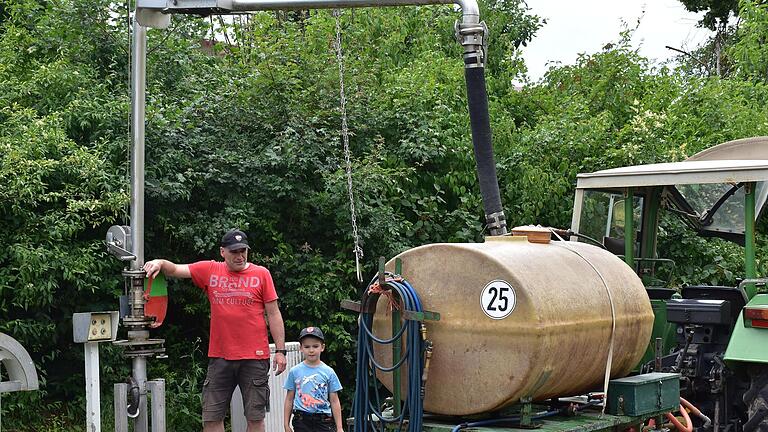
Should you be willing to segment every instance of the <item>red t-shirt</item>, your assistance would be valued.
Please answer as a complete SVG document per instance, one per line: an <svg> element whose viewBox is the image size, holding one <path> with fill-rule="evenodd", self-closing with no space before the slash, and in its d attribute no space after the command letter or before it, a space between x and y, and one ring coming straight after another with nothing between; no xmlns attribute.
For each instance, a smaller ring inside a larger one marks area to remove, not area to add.
<svg viewBox="0 0 768 432"><path fill-rule="evenodd" d="M224 262L200 261L189 265L193 283L205 292L209 300L211 307L210 338L208 356L223 358L229 360L252 359L268 359L270 355L266 323L264 316L265 304L278 299L270 272L264 267L250 263L245 270L238 272L231 272Z"/></svg>

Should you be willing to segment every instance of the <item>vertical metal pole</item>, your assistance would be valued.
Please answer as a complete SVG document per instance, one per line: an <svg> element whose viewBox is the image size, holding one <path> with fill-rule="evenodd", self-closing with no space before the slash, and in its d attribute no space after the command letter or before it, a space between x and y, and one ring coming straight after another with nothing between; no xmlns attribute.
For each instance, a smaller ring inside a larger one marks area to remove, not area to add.
<svg viewBox="0 0 768 432"><path fill-rule="evenodd" d="M86 407L86 428L87 432L101 432L100 411L100 389L99 366L99 348L97 342L87 342L84 344L85 364Z"/></svg>
<svg viewBox="0 0 768 432"><path fill-rule="evenodd" d="M138 357L133 359L133 376L139 388L139 411L138 415L134 420L133 432L148 432L147 398L147 382L146 359L145 357Z"/></svg>
<svg viewBox="0 0 768 432"><path fill-rule="evenodd" d="M132 103L131 129L132 139L131 166L131 222L130 220L133 254L137 257L130 265L131 270L140 270L144 263L144 178L145 156L145 106L147 29L139 24L134 13L133 26L131 77ZM146 384L147 378L145 357L134 357L133 362L133 377L139 388L140 399L139 404L139 414L134 423L134 432L147 432L148 424L146 392ZM140 316L143 316L143 302L138 305L130 305L141 310ZM131 290L143 289L135 284L131 284ZM129 293L129 299L137 297L133 293Z"/></svg>
<svg viewBox="0 0 768 432"><path fill-rule="evenodd" d="M611 224L613 217L613 210L615 203L615 199L616 195L612 194L611 194L609 198L608 210L607 221L604 236L606 237L610 237L611 225Z"/></svg>
<svg viewBox="0 0 768 432"><path fill-rule="evenodd" d="M626 188L626 193L624 211L624 230L625 252L625 262L635 271L634 252L634 233L633 202L633 188Z"/></svg>
<svg viewBox="0 0 768 432"><path fill-rule="evenodd" d="M131 270L140 270L144 263L144 179L145 157L145 106L147 29L139 24L134 13L133 28L131 76L132 103L131 128L132 149L131 156L131 208L130 221L133 253L137 258L131 262Z"/></svg>
<svg viewBox="0 0 768 432"><path fill-rule="evenodd" d="M744 212L745 232L745 268L746 278L753 279L757 277L756 268L756 256L755 233L755 195L756 185L753 181L745 185L745 208ZM751 283L744 287L750 300L756 293L756 288L755 284Z"/></svg>
<svg viewBox="0 0 768 432"><path fill-rule="evenodd" d="M114 386L114 412L115 432L128 432L127 397L128 385L125 383L116 383Z"/></svg>
<svg viewBox="0 0 768 432"><path fill-rule="evenodd" d="M575 193L573 215L572 213L571 229L575 232L579 232L580 230L581 214L583 205L584 193L584 189L576 189ZM579 237L573 236L569 239L572 241L577 241Z"/></svg>
<svg viewBox="0 0 768 432"><path fill-rule="evenodd" d="M166 428L165 419L166 421L165 410L165 379L156 379L148 382L148 388L151 395L151 432L165 432Z"/></svg>
<svg viewBox="0 0 768 432"><path fill-rule="evenodd" d="M402 393L401 395L402 377L402 373L400 368L393 370L393 389L394 409L393 413L396 418L401 414ZM401 315L398 309L392 309L392 334L393 336L401 330ZM402 354L402 343L403 339L402 338L392 343L393 357L393 365L400 361ZM399 258L395 260L395 266L394 273L399 276L402 272L402 264ZM416 367L416 365L408 365L408 367ZM398 300L393 295L393 299Z"/></svg>

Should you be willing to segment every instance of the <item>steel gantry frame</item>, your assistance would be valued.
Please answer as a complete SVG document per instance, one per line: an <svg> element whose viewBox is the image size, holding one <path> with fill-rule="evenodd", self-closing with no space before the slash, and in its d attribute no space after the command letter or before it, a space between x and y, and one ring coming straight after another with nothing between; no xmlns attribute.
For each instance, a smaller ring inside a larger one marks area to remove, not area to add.
<svg viewBox="0 0 768 432"><path fill-rule="evenodd" d="M127 245L121 259L130 263L123 274L125 278L129 312L123 319L123 325L128 327L127 356L132 357L133 385L139 388L138 415L134 421L134 432L147 432L147 358L163 352L162 340L149 339L150 318L144 315L144 221L145 124L146 61L147 55L147 28L167 28L172 14L194 14L198 15L227 14L261 11L433 5L442 4L455 4L461 9L461 18L455 25L456 39L462 45L470 120L479 183L482 196L487 227L491 235L503 235L507 233L506 222L501 203L491 140L491 133L484 73L488 38L486 26L481 20L477 0L137 0L133 21L131 60L131 193L130 226L117 231L125 236L122 242L112 242L112 246ZM164 411L156 423L153 418L153 432L162 432L156 426L164 423Z"/></svg>

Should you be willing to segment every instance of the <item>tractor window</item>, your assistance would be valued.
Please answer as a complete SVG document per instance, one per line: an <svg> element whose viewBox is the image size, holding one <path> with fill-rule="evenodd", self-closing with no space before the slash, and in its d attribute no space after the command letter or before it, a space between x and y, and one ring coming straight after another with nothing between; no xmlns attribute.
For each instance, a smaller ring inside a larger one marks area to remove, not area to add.
<svg viewBox="0 0 768 432"><path fill-rule="evenodd" d="M712 231L744 234L744 200L745 195L744 188L740 187L732 191L734 184L694 184L692 185L676 185L678 190L688 203L697 213L700 218L701 228L706 231ZM729 192L733 192L721 205L715 206L722 197L726 196ZM703 217L708 211L712 212L711 219Z"/></svg>
<svg viewBox="0 0 768 432"><path fill-rule="evenodd" d="M625 228L625 219L624 194L596 191L585 191L580 222L579 232L598 241L604 242L609 249L618 254L623 254L623 243ZM633 216L635 232L640 231L643 198L635 196L633 206ZM637 234L633 238L638 239Z"/></svg>

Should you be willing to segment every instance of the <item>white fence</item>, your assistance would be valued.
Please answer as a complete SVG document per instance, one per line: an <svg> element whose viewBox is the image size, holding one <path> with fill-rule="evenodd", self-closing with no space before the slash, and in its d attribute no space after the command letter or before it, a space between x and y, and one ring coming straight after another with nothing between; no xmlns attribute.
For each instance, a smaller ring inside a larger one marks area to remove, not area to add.
<svg viewBox="0 0 768 432"><path fill-rule="evenodd" d="M302 356L299 350L300 342L286 342L287 357L286 355L287 362L286 371L275 377L273 370L269 372L269 379L270 397L269 410L266 414L265 423L265 432L279 432L283 431L283 413L285 394L283 388L287 375L287 370L296 365L302 361ZM247 426L247 422L244 414L243 401L239 387L237 387L234 392L230 406L231 418L232 432L246 432ZM270 366L275 348L274 344L270 344Z"/></svg>

